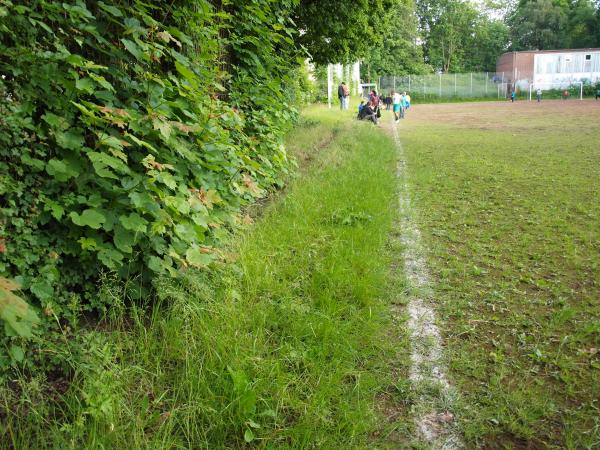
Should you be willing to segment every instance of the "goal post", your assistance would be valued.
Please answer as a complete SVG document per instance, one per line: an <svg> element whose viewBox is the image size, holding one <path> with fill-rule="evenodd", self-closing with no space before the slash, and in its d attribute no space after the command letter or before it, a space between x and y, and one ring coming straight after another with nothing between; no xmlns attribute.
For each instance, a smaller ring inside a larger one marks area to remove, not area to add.
<svg viewBox="0 0 600 450"><path fill-rule="evenodd" d="M364 98L368 98L368 93L373 89L377 92L379 92L377 83L363 83L359 84L359 95ZM366 94L365 96L365 89L367 89Z"/></svg>
<svg viewBox="0 0 600 450"><path fill-rule="evenodd" d="M542 99L555 99L560 98L564 100L575 98L583 101L583 93L584 81L572 81L547 82L540 82L529 84L529 100L531 101L537 98L537 91L539 88L542 92Z"/></svg>

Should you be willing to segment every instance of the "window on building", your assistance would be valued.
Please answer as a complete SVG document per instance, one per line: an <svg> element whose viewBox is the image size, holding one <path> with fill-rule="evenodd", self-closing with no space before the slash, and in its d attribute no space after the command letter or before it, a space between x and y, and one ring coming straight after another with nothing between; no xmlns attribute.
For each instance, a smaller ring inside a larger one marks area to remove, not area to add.
<svg viewBox="0 0 600 450"><path fill-rule="evenodd" d="M586 54L585 57L583 67L583 71L585 72L589 72L593 69L592 68L591 54Z"/></svg>

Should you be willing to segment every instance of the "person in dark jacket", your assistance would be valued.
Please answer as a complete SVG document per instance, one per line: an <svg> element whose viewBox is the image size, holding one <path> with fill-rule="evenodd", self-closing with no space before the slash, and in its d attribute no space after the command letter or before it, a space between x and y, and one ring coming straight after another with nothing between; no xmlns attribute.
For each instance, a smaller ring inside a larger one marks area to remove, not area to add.
<svg viewBox="0 0 600 450"><path fill-rule="evenodd" d="M374 109L371 101L369 101L362 109L360 113L359 114L359 119L364 120L369 120L373 122L374 124L378 124L378 120L376 112L376 110Z"/></svg>

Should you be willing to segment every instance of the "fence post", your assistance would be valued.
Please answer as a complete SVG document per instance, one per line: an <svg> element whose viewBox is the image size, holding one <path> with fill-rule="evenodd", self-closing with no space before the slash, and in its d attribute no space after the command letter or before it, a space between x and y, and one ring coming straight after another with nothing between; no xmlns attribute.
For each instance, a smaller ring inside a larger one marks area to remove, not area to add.
<svg viewBox="0 0 600 450"><path fill-rule="evenodd" d="M409 73L408 78L408 89L410 93L411 87L411 76Z"/></svg>
<svg viewBox="0 0 600 450"><path fill-rule="evenodd" d="M471 71L470 76L470 94L472 98L473 95L473 74Z"/></svg>
<svg viewBox="0 0 600 450"><path fill-rule="evenodd" d="M488 90L488 72L486 72L485 79L486 80L485 87L485 92L487 98Z"/></svg>
<svg viewBox="0 0 600 450"><path fill-rule="evenodd" d="M442 95L442 73L439 73L439 96L441 99Z"/></svg>
<svg viewBox="0 0 600 450"><path fill-rule="evenodd" d="M331 64L328 64L327 73L327 93L328 103L328 107L331 108Z"/></svg>
<svg viewBox="0 0 600 450"><path fill-rule="evenodd" d="M583 100L583 82L580 81L580 100Z"/></svg>
<svg viewBox="0 0 600 450"><path fill-rule="evenodd" d="M529 84L529 101L532 101L532 89L533 85L531 84Z"/></svg>
<svg viewBox="0 0 600 450"><path fill-rule="evenodd" d="M457 75L455 72L454 81L454 93L456 97L457 91Z"/></svg>
<svg viewBox="0 0 600 450"><path fill-rule="evenodd" d="M396 89L396 76L394 76L393 79L393 88L395 92Z"/></svg>

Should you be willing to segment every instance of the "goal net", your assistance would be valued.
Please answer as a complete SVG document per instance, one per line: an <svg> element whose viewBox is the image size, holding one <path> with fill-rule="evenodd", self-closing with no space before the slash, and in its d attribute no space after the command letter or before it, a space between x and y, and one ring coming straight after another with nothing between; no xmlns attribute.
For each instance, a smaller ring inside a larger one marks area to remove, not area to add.
<svg viewBox="0 0 600 450"><path fill-rule="evenodd" d="M529 100L536 100L539 94L541 99L545 99L582 100L584 95L584 82L580 81L570 81L538 82L530 84L529 89Z"/></svg>

